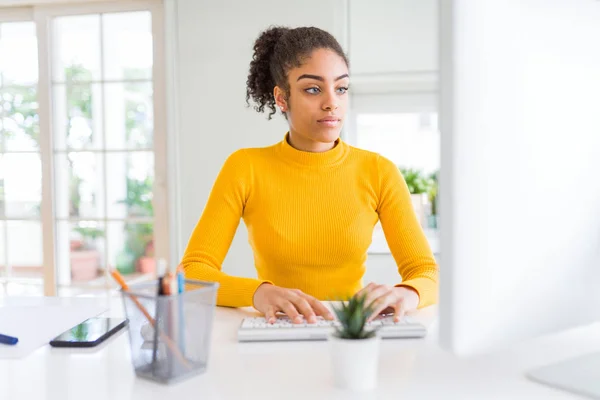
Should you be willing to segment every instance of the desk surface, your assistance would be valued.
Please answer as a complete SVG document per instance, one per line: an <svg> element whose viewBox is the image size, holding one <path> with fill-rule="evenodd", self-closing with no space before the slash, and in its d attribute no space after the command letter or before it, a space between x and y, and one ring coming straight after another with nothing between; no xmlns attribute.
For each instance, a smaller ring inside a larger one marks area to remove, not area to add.
<svg viewBox="0 0 600 400"><path fill-rule="evenodd" d="M512 399L578 400L578 397L531 382L524 377L524 371L537 366L593 351L600 351L600 324L540 338L488 355L460 359L440 349L437 343L436 308L428 308L417 313L416 317L429 326L429 335L424 339L383 340L381 350L378 390L368 393L346 393L332 386L328 342L237 343L236 338L237 327L244 316L255 315L251 310L217 308L208 370L205 374L171 386L165 386L136 378L130 362L128 336L125 330L94 349L55 349L45 345L27 358L16 360L0 360L0 398L14 400L34 399L45 400L203 399L373 399ZM99 298L110 307L107 316L123 316L120 297ZM40 298L40 301L58 302L71 300Z"/></svg>

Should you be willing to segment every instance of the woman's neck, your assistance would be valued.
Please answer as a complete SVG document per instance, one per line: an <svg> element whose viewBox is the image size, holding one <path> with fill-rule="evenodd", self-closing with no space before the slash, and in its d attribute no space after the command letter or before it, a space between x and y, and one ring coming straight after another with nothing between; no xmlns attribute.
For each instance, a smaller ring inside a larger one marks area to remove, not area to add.
<svg viewBox="0 0 600 400"><path fill-rule="evenodd" d="M325 152L334 148L336 144L336 141L325 143L305 139L301 135L297 134L290 130L288 137L288 143L294 148L301 151L311 152L318 153Z"/></svg>

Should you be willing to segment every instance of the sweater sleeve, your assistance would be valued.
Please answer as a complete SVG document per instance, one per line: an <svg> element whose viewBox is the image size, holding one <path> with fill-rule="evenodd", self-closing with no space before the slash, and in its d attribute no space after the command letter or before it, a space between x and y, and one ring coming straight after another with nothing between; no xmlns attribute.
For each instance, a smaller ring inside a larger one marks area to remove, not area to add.
<svg viewBox="0 0 600 400"><path fill-rule="evenodd" d="M252 175L250 159L243 149L231 154L224 164L215 181L202 214L190 238L182 260L186 278L220 283L217 295L217 306L241 307L253 305L253 295L260 284L268 282L255 279L231 276L221 271L222 265L243 215L245 205L251 189Z"/></svg>
<svg viewBox="0 0 600 400"><path fill-rule="evenodd" d="M379 156L378 160L379 182L379 200L377 209L386 240L396 263L403 282L395 286L405 286L413 289L420 295L419 309L438 302L438 267L428 242L414 211L408 187L397 166L386 158Z"/></svg>

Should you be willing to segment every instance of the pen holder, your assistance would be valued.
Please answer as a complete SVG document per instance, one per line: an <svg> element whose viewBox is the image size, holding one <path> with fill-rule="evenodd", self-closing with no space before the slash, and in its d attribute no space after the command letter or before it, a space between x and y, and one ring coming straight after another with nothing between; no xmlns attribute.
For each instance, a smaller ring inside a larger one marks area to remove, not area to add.
<svg viewBox="0 0 600 400"><path fill-rule="evenodd" d="M127 317L133 367L138 377L166 384L173 383L204 372L207 367L218 283L189 280L185 280L185 291L174 295L157 295L158 281L131 285L128 291L122 291L124 306Z"/></svg>

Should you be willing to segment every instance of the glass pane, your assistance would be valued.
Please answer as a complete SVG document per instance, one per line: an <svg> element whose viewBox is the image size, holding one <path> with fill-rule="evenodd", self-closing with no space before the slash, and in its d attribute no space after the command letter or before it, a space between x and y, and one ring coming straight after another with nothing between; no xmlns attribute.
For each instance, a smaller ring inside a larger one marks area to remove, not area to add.
<svg viewBox="0 0 600 400"><path fill-rule="evenodd" d="M6 207L5 184L5 178L4 180L6 168L5 170L4 154L0 154L0 218L4 218L5 217Z"/></svg>
<svg viewBox="0 0 600 400"><path fill-rule="evenodd" d="M104 74L104 79L111 80L151 79L153 60L151 14L148 10L141 12L134 12L107 14L103 14Z"/></svg>
<svg viewBox="0 0 600 400"><path fill-rule="evenodd" d="M437 125L437 115L433 113L396 113L394 114L358 114L357 119L357 145L361 148L379 153L399 166L421 170L427 173L435 172L440 167L440 137Z"/></svg>
<svg viewBox="0 0 600 400"><path fill-rule="evenodd" d="M1 108L0 109L0 153L1 153L5 151L4 144L4 140L3 123L3 119L2 117L3 113ZM0 103L0 107L3 107L2 106ZM0 101L1 104L1 100Z"/></svg>
<svg viewBox="0 0 600 400"><path fill-rule="evenodd" d="M42 181L41 172L41 164L40 155L35 153L6 153L0 156L0 178L4 201L3 203L5 216L13 218L36 217L40 216L41 196L41 185Z"/></svg>
<svg viewBox="0 0 600 400"><path fill-rule="evenodd" d="M11 22L0 24L0 74L2 78L1 86L18 85L32 85L37 83L38 77L37 40L35 26L35 22Z"/></svg>
<svg viewBox="0 0 600 400"><path fill-rule="evenodd" d="M63 218L71 217L95 219L104 217L104 192L103 157L101 153L81 152L71 152L67 154L57 154L55 158L56 167L55 172L55 203L57 218Z"/></svg>
<svg viewBox="0 0 600 400"><path fill-rule="evenodd" d="M111 153L107 154L107 176L111 178L107 181L107 192L108 218L123 218L128 217L153 216L153 209L152 205L154 174L154 156L152 152L132 152L130 153Z"/></svg>
<svg viewBox="0 0 600 400"><path fill-rule="evenodd" d="M84 84L58 84L53 86L53 115L55 134L55 148L59 150L70 149L99 149L103 147L102 128L102 110L103 104L101 84Z"/></svg>
<svg viewBox="0 0 600 400"><path fill-rule="evenodd" d="M41 224L39 221L7 221L7 234L8 264L11 278L40 278L42 275L43 251Z"/></svg>
<svg viewBox="0 0 600 400"><path fill-rule="evenodd" d="M145 274L154 274L155 269L154 258L153 223L110 222L108 225L108 243L109 265L118 269L121 273L126 274L142 273Z"/></svg>
<svg viewBox="0 0 600 400"><path fill-rule="evenodd" d="M0 278L5 277L6 275L7 256L6 251L6 223L0 219Z"/></svg>
<svg viewBox="0 0 600 400"><path fill-rule="evenodd" d="M152 83L112 83L105 85L106 135L107 148L112 149L151 149L153 145L153 108Z"/></svg>
<svg viewBox="0 0 600 400"><path fill-rule="evenodd" d="M37 90L35 86L25 87L26 86L18 87L6 87L0 89L0 115L2 118L2 124L6 150L11 151L35 151L39 149L39 124L37 96Z"/></svg>
<svg viewBox="0 0 600 400"><path fill-rule="evenodd" d="M68 16L55 18L53 22L53 34L54 42L52 46L53 64L53 78L55 82L101 80L100 57L100 15Z"/></svg>
<svg viewBox="0 0 600 400"><path fill-rule="evenodd" d="M72 281L79 282L87 282L95 280L101 277L104 266L105 242L106 233L104 223L97 221L79 221L75 223L60 220L57 224L57 248L58 274L57 279L59 284L68 284Z"/></svg>

